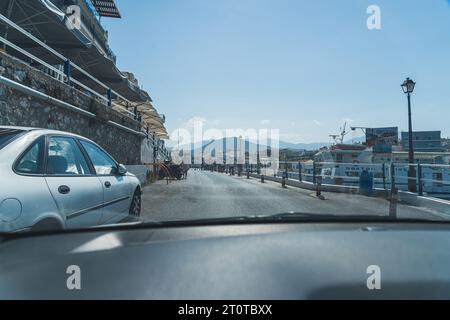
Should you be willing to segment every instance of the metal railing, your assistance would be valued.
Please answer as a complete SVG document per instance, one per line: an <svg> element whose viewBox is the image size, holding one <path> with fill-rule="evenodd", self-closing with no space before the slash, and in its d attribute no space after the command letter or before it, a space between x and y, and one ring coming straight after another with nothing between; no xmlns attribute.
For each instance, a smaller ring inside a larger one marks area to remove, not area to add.
<svg viewBox="0 0 450 320"><path fill-rule="evenodd" d="M450 165L440 164L418 164L396 163L349 163L317 162L313 161L308 163L294 162L282 162L281 160L277 176L304 182L316 183L319 176L323 184L327 184L345 186L359 186L362 172L367 171L373 182L373 187L389 190L394 186L401 190L409 191L409 181L414 181L416 192L420 195L435 195L446 198L450 198ZM410 176L409 172L409 168L413 168L414 175Z"/></svg>

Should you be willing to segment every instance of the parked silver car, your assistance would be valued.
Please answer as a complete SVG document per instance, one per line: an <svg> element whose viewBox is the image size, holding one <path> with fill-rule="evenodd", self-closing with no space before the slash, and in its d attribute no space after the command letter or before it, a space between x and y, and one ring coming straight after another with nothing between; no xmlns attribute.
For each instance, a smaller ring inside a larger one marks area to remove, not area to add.
<svg viewBox="0 0 450 320"><path fill-rule="evenodd" d="M0 126L0 232L11 232L31 230L62 229L80 228L120 222L130 217L139 218L141 205L141 188L139 180L116 161L95 143L81 136L53 130Z"/></svg>

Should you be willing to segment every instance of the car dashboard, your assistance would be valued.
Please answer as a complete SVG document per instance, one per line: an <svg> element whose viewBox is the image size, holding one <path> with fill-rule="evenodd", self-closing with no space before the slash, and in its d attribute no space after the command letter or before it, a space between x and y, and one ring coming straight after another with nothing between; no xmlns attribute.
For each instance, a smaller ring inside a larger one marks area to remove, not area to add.
<svg viewBox="0 0 450 320"><path fill-rule="evenodd" d="M0 245L0 299L150 299L189 300L206 299L210 300L346 299L450 299L450 226L442 223L359 223L273 223L144 228L104 229L34 236L20 235L4 236ZM74 289L68 286L71 265L79 268L79 288ZM379 267L379 288L369 288L370 266Z"/></svg>

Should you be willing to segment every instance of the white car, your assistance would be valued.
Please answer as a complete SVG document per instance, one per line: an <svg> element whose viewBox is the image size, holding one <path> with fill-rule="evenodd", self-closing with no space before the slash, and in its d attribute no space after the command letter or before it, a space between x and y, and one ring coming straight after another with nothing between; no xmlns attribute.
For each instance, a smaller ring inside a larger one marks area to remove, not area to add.
<svg viewBox="0 0 450 320"><path fill-rule="evenodd" d="M129 218L138 219L141 211L141 186L137 177L127 172L126 168L117 162L95 143L83 137L74 134L51 130L0 126L0 232L36 231L62 229L75 229L117 223Z"/></svg>

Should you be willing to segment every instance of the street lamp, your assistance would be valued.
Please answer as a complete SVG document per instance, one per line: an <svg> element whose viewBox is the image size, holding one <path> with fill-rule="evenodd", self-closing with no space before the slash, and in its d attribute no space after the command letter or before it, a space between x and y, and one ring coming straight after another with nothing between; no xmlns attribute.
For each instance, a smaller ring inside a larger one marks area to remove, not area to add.
<svg viewBox="0 0 450 320"><path fill-rule="evenodd" d="M412 125L411 106L411 95L415 88L416 83L408 77L401 86L404 92L407 96L408 102L408 119L409 129L408 133L409 145L408 168L409 166L408 173L408 190L411 192L417 192L416 185L416 174L414 165L415 161L414 160L413 137Z"/></svg>
<svg viewBox="0 0 450 320"><path fill-rule="evenodd" d="M403 90L405 94L409 94L413 93L413 92L415 88L416 83L412 80L409 78L407 78L402 85L401 84Z"/></svg>
<svg viewBox="0 0 450 320"><path fill-rule="evenodd" d="M240 176L242 172L243 167L243 163L245 160L245 156L244 154L244 159L242 159L242 141L243 137L241 136L239 136L239 147L238 164L238 175Z"/></svg>

